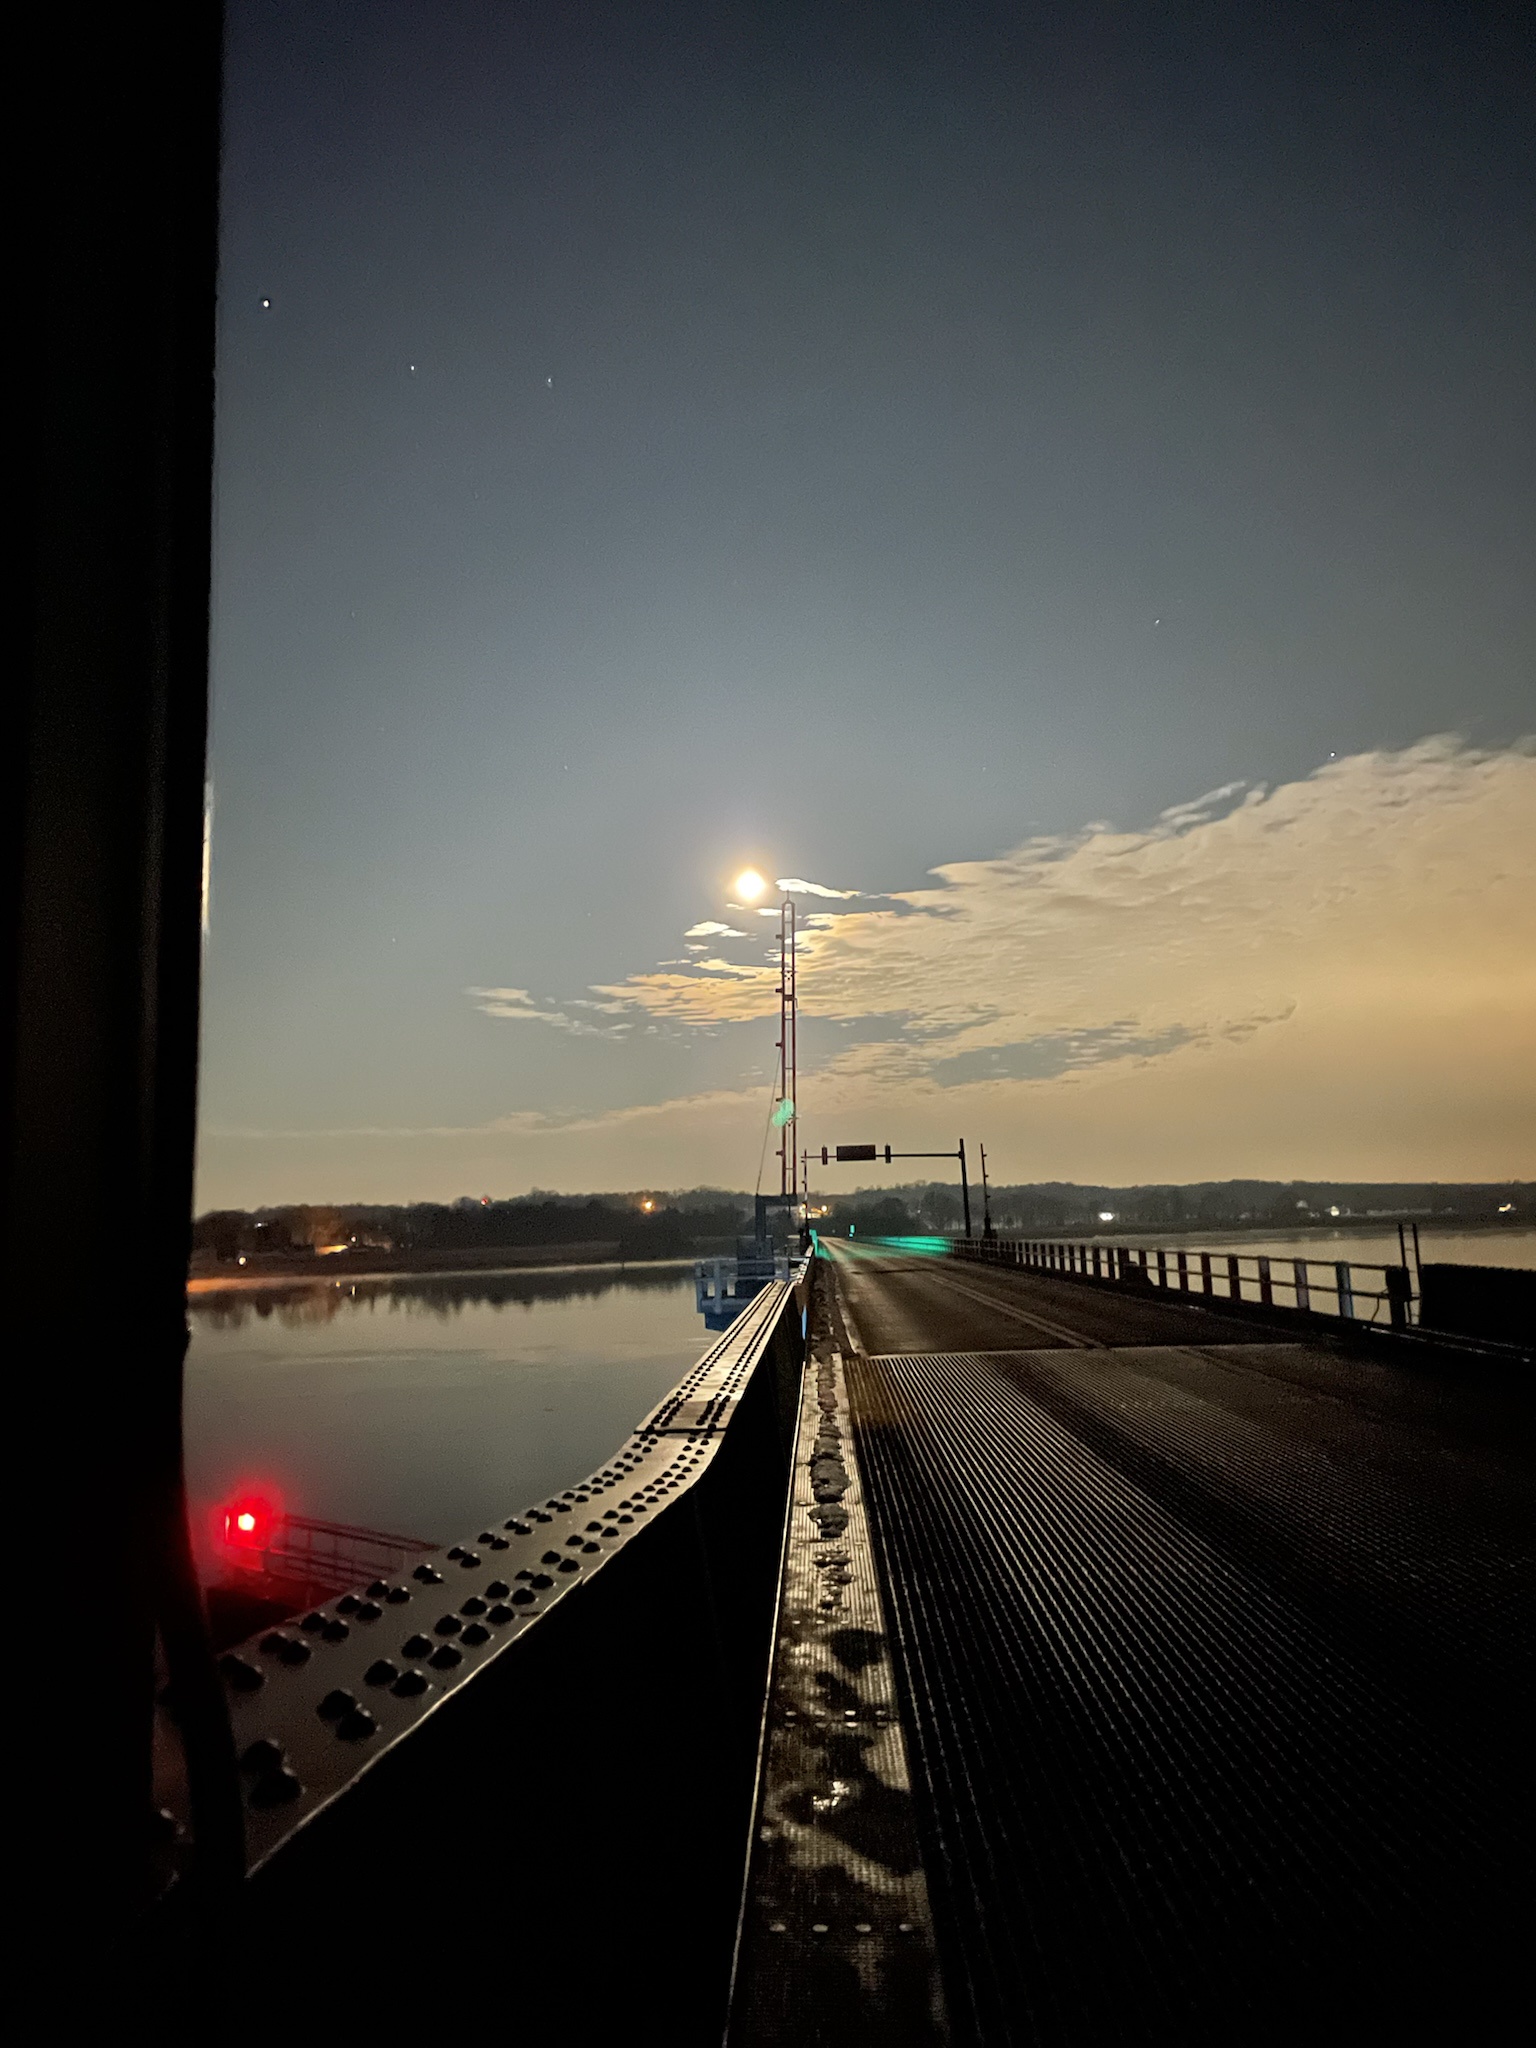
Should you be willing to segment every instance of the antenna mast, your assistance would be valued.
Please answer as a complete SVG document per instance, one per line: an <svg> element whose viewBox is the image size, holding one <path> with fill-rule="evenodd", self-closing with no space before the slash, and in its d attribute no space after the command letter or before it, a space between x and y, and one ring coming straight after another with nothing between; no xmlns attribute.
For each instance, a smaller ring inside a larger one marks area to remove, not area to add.
<svg viewBox="0 0 1536 2048"><path fill-rule="evenodd" d="M797 1126L797 1007L795 905L787 898L781 902L781 949L779 1066L781 1195L793 1202L799 1196L800 1164L796 1148Z"/></svg>

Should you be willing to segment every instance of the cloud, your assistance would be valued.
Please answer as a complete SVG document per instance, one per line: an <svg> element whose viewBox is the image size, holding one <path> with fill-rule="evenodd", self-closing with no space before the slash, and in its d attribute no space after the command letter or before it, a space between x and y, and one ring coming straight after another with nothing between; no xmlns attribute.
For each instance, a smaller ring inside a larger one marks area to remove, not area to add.
<svg viewBox="0 0 1536 2048"><path fill-rule="evenodd" d="M541 1008L528 990L500 986L496 988L471 988L466 991L485 1014L505 1019L568 1024L570 1020L557 1011Z"/></svg>
<svg viewBox="0 0 1536 2048"><path fill-rule="evenodd" d="M1074 835L1032 838L995 859L947 864L933 871L932 886L804 922L798 981L803 1015L839 1022L891 1019L891 1032L838 1053L819 1074L824 1090L1075 1086L1095 1068L1159 1069L1278 1037L1311 1046L1320 1065L1309 1086L1328 1094L1339 1081L1367 1091L1410 1041L1438 1048L1416 1084L1428 1095L1444 1087L1447 1068L1480 1058L1489 1074L1518 1070L1517 1051L1536 1062L1536 752L1530 743L1483 752L1444 735L1400 751L1360 754L1273 789L1237 781L1164 811L1152 826L1128 831L1100 823ZM771 961L730 974L638 974L604 993L686 1026L771 1017L777 1005L777 969Z"/></svg>
<svg viewBox="0 0 1536 2048"><path fill-rule="evenodd" d="M686 940L714 938L743 938L748 935L726 923L714 920L705 920L690 927L683 935Z"/></svg>
<svg viewBox="0 0 1536 2048"><path fill-rule="evenodd" d="M1130 1056L1149 1058L1189 1042L1189 1034L1180 1027L1152 1036L1140 1035L1133 1025L1122 1025L1043 1036L1000 1046L977 1047L937 1059L930 1068L932 1079L945 1088L973 1082L1048 1078L1113 1059Z"/></svg>
<svg viewBox="0 0 1536 2048"><path fill-rule="evenodd" d="M861 892L831 888L805 879L779 879L776 885L784 894L807 894L823 898L845 900L855 899Z"/></svg>
<svg viewBox="0 0 1536 2048"><path fill-rule="evenodd" d="M1149 828L1030 839L998 859L944 865L923 891L832 917L805 937L799 984L808 1016L851 1028L831 1059L802 1066L799 1101L806 1143L891 1142L903 1150L950 1150L959 1135L984 1140L995 1179L1125 1183L1231 1177L1486 1180L1531 1177L1536 1149L1536 746L1482 752L1443 737L1404 750L1358 755L1271 790L1244 784L1168 810ZM762 1142L763 1090L742 1086L588 1115L519 1115L467 1130L266 1134L205 1128L200 1135L200 1202L283 1200L320 1189L340 1200L457 1192L471 1186L750 1185ZM775 970L709 961L707 972L660 970L590 994L639 1018L709 1029L741 1021L758 1033L777 1007ZM508 988L474 992L499 1015L550 1022L570 1012Z"/></svg>
<svg viewBox="0 0 1536 2048"><path fill-rule="evenodd" d="M470 988L466 992L484 1014L504 1021L526 1021L545 1024L578 1036L619 1037L633 1029L633 1023L628 1021L602 1026L571 1016L563 1009L536 999L525 989L501 988ZM631 1007L626 1001L612 999L602 1002L574 997L570 1005L616 1015Z"/></svg>
<svg viewBox="0 0 1536 2048"><path fill-rule="evenodd" d="M1358 754L1276 787L1240 780L1168 809L1138 830L1098 822L1074 834L1030 837L996 858L940 865L923 888L886 896L805 890L830 906L802 919L798 981L803 1017L839 1030L831 1055L801 1064L806 1137L947 1148L961 1129L984 1138L1003 1178L1173 1179L1239 1174L1488 1179L1531 1173L1536 1152L1536 745L1480 751L1444 735L1405 749ZM515 1122L498 1127L536 1179L627 1186L602 1174L600 1160L633 1161L640 1132L681 1178L750 1179L760 1132L761 1102L726 1091L564 1124ZM589 990L605 1022L586 1024L577 1002L539 1001L522 988L473 991L491 1015L613 1035L628 1029L758 1030L778 1012L777 958L742 965L707 952Z"/></svg>

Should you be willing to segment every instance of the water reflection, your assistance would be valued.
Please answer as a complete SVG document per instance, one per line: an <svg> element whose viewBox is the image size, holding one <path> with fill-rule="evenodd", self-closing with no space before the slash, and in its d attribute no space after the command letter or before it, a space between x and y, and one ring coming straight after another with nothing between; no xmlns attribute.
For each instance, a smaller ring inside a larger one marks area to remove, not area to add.
<svg viewBox="0 0 1536 2048"><path fill-rule="evenodd" d="M214 1509L244 1487L280 1503L285 1512L447 1541L580 1479L608 1459L634 1426L694 1363L707 1342L694 1308L692 1263L546 1268L285 1281L196 1288L188 1299L192 1332L185 1401L189 1486L200 1535Z"/></svg>
<svg viewBox="0 0 1536 2048"><path fill-rule="evenodd" d="M197 1282L189 1292L188 1313L215 1330L237 1330L250 1323L273 1321L288 1327L329 1323L347 1312L375 1309L381 1302L389 1314L450 1319L471 1307L532 1309L547 1302L592 1301L616 1292L659 1294L675 1290L691 1262L668 1262L633 1266L583 1266L329 1280L256 1281L217 1286Z"/></svg>

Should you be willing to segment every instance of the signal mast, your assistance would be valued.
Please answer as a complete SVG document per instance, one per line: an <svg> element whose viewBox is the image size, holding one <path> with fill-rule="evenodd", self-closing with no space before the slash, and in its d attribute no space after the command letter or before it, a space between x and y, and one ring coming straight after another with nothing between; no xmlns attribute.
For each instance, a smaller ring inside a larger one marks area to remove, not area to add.
<svg viewBox="0 0 1536 2048"><path fill-rule="evenodd" d="M797 1122L797 1014L795 905L787 897L781 903L780 926L780 1009L778 1102L773 1116L780 1133L781 1196L793 1207L798 1201L800 1193L800 1164L796 1146Z"/></svg>

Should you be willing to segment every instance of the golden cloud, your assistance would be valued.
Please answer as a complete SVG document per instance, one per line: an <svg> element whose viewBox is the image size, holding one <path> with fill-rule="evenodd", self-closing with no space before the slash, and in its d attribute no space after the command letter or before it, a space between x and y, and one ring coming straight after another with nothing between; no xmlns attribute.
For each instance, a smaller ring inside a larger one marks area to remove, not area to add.
<svg viewBox="0 0 1536 2048"><path fill-rule="evenodd" d="M1442 736L1402 751L1359 754L1272 790L1234 785L1168 811L1143 831L1092 825L1076 836L1034 839L995 859L942 865L926 888L887 898L817 888L821 908L802 925L799 989L805 1015L859 1026L858 1043L800 1080L805 1142L893 1142L912 1150L951 1147L960 1133L984 1139L998 1180L1162 1181L1231 1176L1489 1180L1531 1176L1536 1159L1536 745L1481 751ZM204 1133L205 1172L253 1187L286 1175L327 1187L340 1144L377 1151L380 1184L627 1186L751 1183L767 1100L761 1090L715 1092L584 1116L517 1115L466 1130L307 1134L303 1156L257 1133ZM705 1028L777 1015L777 964L745 965L715 957L635 976L562 1008L513 987L472 992L491 1015L610 1036L626 1016Z"/></svg>
<svg viewBox="0 0 1536 2048"><path fill-rule="evenodd" d="M1482 990L1497 1008L1536 973L1536 755L1529 746L1483 753L1441 737L1400 752L1357 755L1269 792L1233 786L1164 813L1153 828L1131 833L1097 826L1073 838L1033 839L998 859L942 865L931 888L891 897L878 908L818 915L804 932L799 979L802 1012L827 1019L899 1019L899 1038L845 1055L847 1068L917 1076L968 1054L1046 1041L1079 1047L1078 1064L1251 1036L1310 1011L1351 1002L1379 1006L1384 1026L1431 1001L1430 982ZM769 1016L777 1003L777 969L708 962L709 975L643 973L602 993L688 1024Z"/></svg>

